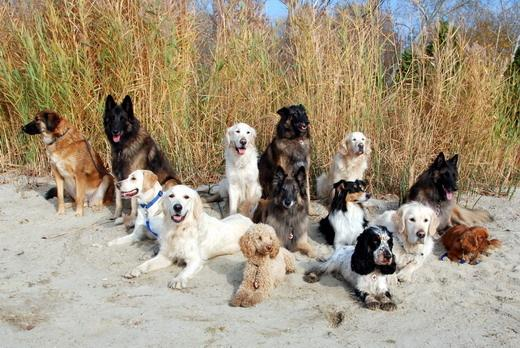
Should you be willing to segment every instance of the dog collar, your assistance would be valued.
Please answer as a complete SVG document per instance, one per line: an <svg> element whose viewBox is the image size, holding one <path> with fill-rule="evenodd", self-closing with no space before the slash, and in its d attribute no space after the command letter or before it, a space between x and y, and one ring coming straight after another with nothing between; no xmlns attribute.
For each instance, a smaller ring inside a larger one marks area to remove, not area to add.
<svg viewBox="0 0 520 348"><path fill-rule="evenodd" d="M70 129L71 128L67 128L64 133L63 133L57 137L55 137L51 143L46 144L46 146L49 146L54 144L64 136L67 134Z"/></svg>
<svg viewBox="0 0 520 348"><path fill-rule="evenodd" d="M150 225L150 221L147 217L145 224L146 222L146 226L149 232L157 239L159 237L157 233L153 231L152 230Z"/></svg>
<svg viewBox="0 0 520 348"><path fill-rule="evenodd" d="M157 193L157 194L149 203L145 204L140 204L141 207L147 209L148 209L154 205L163 195L163 191L162 190Z"/></svg>

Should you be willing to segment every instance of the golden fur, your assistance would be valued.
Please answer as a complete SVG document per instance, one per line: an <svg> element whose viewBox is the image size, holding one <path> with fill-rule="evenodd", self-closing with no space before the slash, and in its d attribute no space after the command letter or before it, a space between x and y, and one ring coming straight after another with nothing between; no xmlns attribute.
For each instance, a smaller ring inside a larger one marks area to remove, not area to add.
<svg viewBox="0 0 520 348"><path fill-rule="evenodd" d="M257 224L251 226L247 232L240 239L240 247L242 252L247 259L246 266L243 275L243 280L237 292L231 301L232 306L250 307L256 305L269 296L270 292L280 283L285 279L287 273L291 273L295 271L295 258L287 249L280 247L280 243L273 228L265 224Z"/></svg>

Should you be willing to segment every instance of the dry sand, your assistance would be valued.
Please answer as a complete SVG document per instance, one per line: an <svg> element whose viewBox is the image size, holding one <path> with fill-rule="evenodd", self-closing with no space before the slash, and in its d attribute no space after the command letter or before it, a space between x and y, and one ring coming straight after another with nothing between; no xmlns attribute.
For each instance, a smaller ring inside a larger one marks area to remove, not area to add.
<svg viewBox="0 0 520 348"><path fill-rule="evenodd" d="M307 284L302 279L302 274L311 261L298 254L298 270L263 303L248 309L229 307L228 302L240 283L244 259L241 254L212 259L183 291L169 290L165 284L180 270L176 266L131 280L122 279L122 275L151 255L152 243L131 246L107 247L107 242L125 233L122 226L115 226L108 219L109 209L97 212L87 209L84 217L77 218L70 207L63 217L55 214L54 200L47 201L41 196L48 186L27 185L27 179L10 180L0 186L1 255L0 308L0 347L70 347L245 346L350 346L449 347L520 346L520 238L518 221L520 216L520 193L512 198L482 197L477 205L488 209L497 220L489 226L492 236L503 240L503 247L475 266L457 264L437 259L444 251L438 246L426 265L417 272L412 283L393 287L392 291L399 308L394 312L372 311L365 309L342 282L328 276L316 284ZM324 241L316 235L315 223L310 234L315 246ZM329 247L319 246L320 254L329 254Z"/></svg>

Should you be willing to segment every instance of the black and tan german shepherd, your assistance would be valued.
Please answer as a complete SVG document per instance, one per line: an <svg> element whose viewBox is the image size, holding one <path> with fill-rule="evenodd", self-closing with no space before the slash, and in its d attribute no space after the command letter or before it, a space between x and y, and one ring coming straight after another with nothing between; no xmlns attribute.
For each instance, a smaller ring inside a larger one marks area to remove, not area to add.
<svg viewBox="0 0 520 348"><path fill-rule="evenodd" d="M291 251L299 251L311 257L315 257L315 252L312 247L308 242L308 233L309 227L306 185L306 172L303 165L294 174L288 175L280 165L275 172L272 185L272 193L273 197L270 199L264 199L260 201L254 213L253 221L256 223L265 223L273 227L283 247Z"/></svg>
<svg viewBox="0 0 520 348"><path fill-rule="evenodd" d="M455 203L454 195L458 188L457 182L458 178L458 171L457 167L458 159L458 154L455 154L451 159L446 160L443 152L440 152L433 162L417 179L415 183L411 188L407 197L407 201L418 201L433 208L439 218L439 224L438 231L441 232L455 224L463 224L468 226L472 226L485 223L493 220L488 211L477 209L469 209L461 207Z"/></svg>
<svg viewBox="0 0 520 348"><path fill-rule="evenodd" d="M273 180L277 167L281 167L285 173L294 173L303 165L306 177L307 206L310 204L310 199L309 176L311 147L310 141L309 120L304 106L300 104L281 108L276 112L280 115L280 119L277 125L275 136L264 152L261 156L259 162L259 180L262 187L262 198L273 198Z"/></svg>
<svg viewBox="0 0 520 348"><path fill-rule="evenodd" d="M134 171L140 169L149 170L155 173L158 177L160 184L166 187L181 183L176 175L169 162L152 138L140 124L139 120L134 115L132 101L128 95L124 98L122 104L117 104L112 96L108 95L105 102L104 123L104 129L111 146L112 166L112 171L116 181L120 181L127 178ZM116 188L116 206L114 218L120 217L122 212L122 205L120 192ZM136 203L132 201L132 218L136 213Z"/></svg>

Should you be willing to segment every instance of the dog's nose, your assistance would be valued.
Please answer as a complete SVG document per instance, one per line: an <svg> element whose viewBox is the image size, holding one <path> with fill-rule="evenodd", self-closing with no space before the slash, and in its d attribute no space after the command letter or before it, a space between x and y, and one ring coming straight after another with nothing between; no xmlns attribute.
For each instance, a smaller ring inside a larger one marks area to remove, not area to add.
<svg viewBox="0 0 520 348"><path fill-rule="evenodd" d="M285 199L283 202L283 204L287 207L289 207L291 205L292 201L289 199Z"/></svg>
<svg viewBox="0 0 520 348"><path fill-rule="evenodd" d="M358 148L361 150L365 149L364 148L364 144L358 144Z"/></svg>
<svg viewBox="0 0 520 348"><path fill-rule="evenodd" d="M245 138L241 138L243 139L239 139L241 140L239 141L241 145L245 146L247 144L247 140Z"/></svg>
<svg viewBox="0 0 520 348"><path fill-rule="evenodd" d="M270 245L266 246L266 250L270 252L271 250L272 252L272 247L273 246Z"/></svg>
<svg viewBox="0 0 520 348"><path fill-rule="evenodd" d="M182 211L182 205L177 203L177 205L176 203L173 207L174 211L178 213Z"/></svg>
<svg viewBox="0 0 520 348"><path fill-rule="evenodd" d="M392 258L392 255L390 251L389 250L385 250L384 249L383 254L384 259L388 260Z"/></svg>
<svg viewBox="0 0 520 348"><path fill-rule="evenodd" d="M425 232L421 230L416 233L417 237L422 238L426 237L425 236Z"/></svg>
<svg viewBox="0 0 520 348"><path fill-rule="evenodd" d="M115 135L119 134L119 131L117 130L112 130L112 134Z"/></svg>

